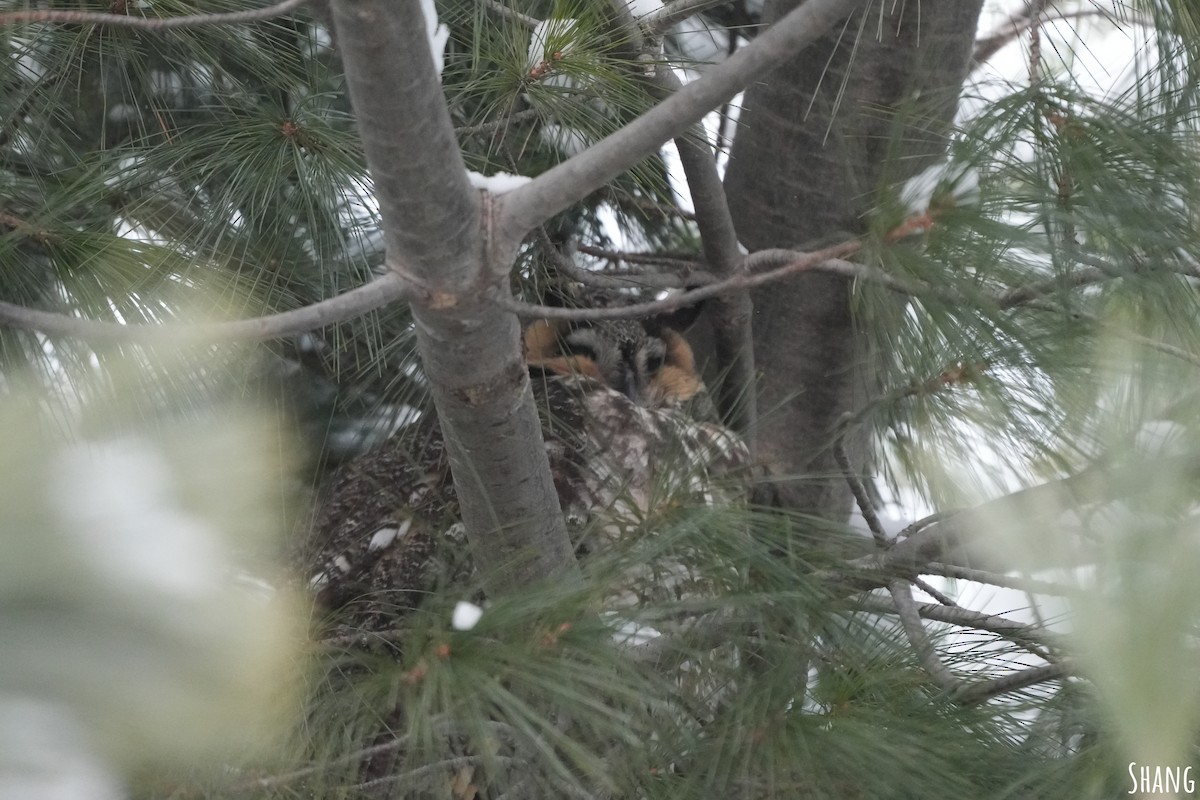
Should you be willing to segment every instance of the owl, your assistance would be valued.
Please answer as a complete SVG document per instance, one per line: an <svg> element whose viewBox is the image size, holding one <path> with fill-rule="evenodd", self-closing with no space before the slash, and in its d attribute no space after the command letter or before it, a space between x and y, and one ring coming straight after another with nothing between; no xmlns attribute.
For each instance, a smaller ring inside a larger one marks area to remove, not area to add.
<svg viewBox="0 0 1200 800"><path fill-rule="evenodd" d="M583 323L541 320L526 326L523 337L525 355L542 425L547 456L567 526L582 559L643 528L640 523L658 510L683 503L731 503L739 493L737 479L748 463L747 447L737 435L717 422L691 349L681 333L659 322L626 320ZM316 600L349 630L385 630L436 587L471 579L472 568L449 469L449 459L435 420L420 420L370 452L337 469L316 509L311 540L302 556ZM638 602L652 578L648 574L631 581L620 604Z"/></svg>

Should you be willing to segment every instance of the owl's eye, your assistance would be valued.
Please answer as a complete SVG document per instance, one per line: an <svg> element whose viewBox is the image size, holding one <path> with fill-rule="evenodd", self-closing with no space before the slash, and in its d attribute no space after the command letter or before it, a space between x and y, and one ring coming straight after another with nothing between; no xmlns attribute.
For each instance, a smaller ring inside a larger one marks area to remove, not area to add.
<svg viewBox="0 0 1200 800"><path fill-rule="evenodd" d="M599 356L594 332L586 329L573 332L562 340L562 355L572 355L598 362Z"/></svg>
<svg viewBox="0 0 1200 800"><path fill-rule="evenodd" d="M642 362L644 371L648 375L652 375L658 372L664 366L666 358L666 353L665 346L661 340L655 339L649 339L642 351Z"/></svg>

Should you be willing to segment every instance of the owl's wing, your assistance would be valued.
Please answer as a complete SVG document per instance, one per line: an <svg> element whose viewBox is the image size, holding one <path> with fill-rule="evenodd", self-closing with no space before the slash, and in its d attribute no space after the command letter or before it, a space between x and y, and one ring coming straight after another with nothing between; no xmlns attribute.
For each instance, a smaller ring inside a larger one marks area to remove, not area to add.
<svg viewBox="0 0 1200 800"><path fill-rule="evenodd" d="M472 569L443 441L435 424L419 423L403 435L337 470L318 508L311 541L302 560L319 603L360 628L386 629L436 587L470 578ZM682 408L645 409L586 375L560 375L543 372L532 375L550 467L565 519L582 554L599 551L638 526L657 506L735 502L738 492L733 476L745 469L749 459L744 442L717 423L697 421Z"/></svg>

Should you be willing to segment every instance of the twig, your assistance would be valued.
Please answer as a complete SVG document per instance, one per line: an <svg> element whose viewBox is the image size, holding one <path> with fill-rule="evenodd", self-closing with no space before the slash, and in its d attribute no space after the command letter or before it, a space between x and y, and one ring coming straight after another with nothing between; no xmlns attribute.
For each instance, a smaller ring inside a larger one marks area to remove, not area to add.
<svg viewBox="0 0 1200 800"><path fill-rule="evenodd" d="M0 13L0 27L17 24L43 22L67 25L76 24L94 24L154 31L222 24L230 24L270 19L282 16L304 4L308 0L284 0L276 4L262 8L244 11L157 18L98 12L63 10L34 10Z"/></svg>
<svg viewBox="0 0 1200 800"><path fill-rule="evenodd" d="M1041 658L1055 663L1057 659L1048 652L1049 648L1058 646L1053 638L1040 629L1004 618L960 607L924 603L916 606L918 613L922 618L997 634L1020 645ZM872 598L865 598L857 604L862 609L879 613L892 613L897 610L885 602Z"/></svg>
<svg viewBox="0 0 1200 800"><path fill-rule="evenodd" d="M831 260L851 255L861 249L861 242L849 241L812 253L793 253L794 261L769 272L756 275L738 273L724 280L691 290L671 295L661 300L618 307L587 309L567 309L526 303L503 297L495 297L494 302L509 311L530 319L563 319L581 321L636 318L679 309L724 292L738 290L766 284L798 272L813 269Z"/></svg>
<svg viewBox="0 0 1200 800"><path fill-rule="evenodd" d="M540 113L536 108L529 108L509 114L499 119L475 125L455 127L456 134L462 137L484 134L500 130L513 123L539 117Z"/></svg>
<svg viewBox="0 0 1200 800"><path fill-rule="evenodd" d="M1032 579L1014 577L984 570L937 562L931 562L922 568L922 573L962 580L967 580L990 585L1013 589L1035 594L1058 596L1071 596L1077 594L1076 590L1059 584Z"/></svg>
<svg viewBox="0 0 1200 800"><path fill-rule="evenodd" d="M930 525L940 522L962 511L962 509L952 509L933 513L910 524L900 531L897 537L898 540L903 540L912 536Z"/></svg>
<svg viewBox="0 0 1200 800"><path fill-rule="evenodd" d="M483 6L505 18L516 21L528 28L532 30L537 28L541 21L536 18L511 8L498 0L482 0Z"/></svg>
<svg viewBox="0 0 1200 800"><path fill-rule="evenodd" d="M1000 50L1017 39L1029 30L1033 23L1027 11L1021 15L1012 17L1009 22L1000 26L992 32L976 40L971 59L973 65L978 66L984 63ZM1087 8L1068 12L1058 9L1054 9L1059 19L1066 21L1074 19L1078 20L1090 17L1103 17L1110 20L1115 24L1121 21L1111 11L1101 8ZM1151 21L1140 15L1130 13L1127 7L1124 14L1135 24L1146 26L1153 25Z"/></svg>
<svg viewBox="0 0 1200 800"><path fill-rule="evenodd" d="M674 269L682 269L700 271L703 265L694 257L680 254L645 252L636 252L612 250L591 245L580 244L578 248L579 252L599 258L617 262L625 262L631 264L664 265L670 266Z"/></svg>
<svg viewBox="0 0 1200 800"><path fill-rule="evenodd" d="M957 608L958 604L951 598L947 595L938 590L922 578L914 578L912 581L913 585L932 597L944 606Z"/></svg>
<svg viewBox="0 0 1200 800"><path fill-rule="evenodd" d="M1032 87L1038 83L1038 73L1041 63L1041 17L1044 12L1047 0L1028 0L1029 5L1027 15L1029 22L1030 49L1028 70L1029 82Z"/></svg>
<svg viewBox="0 0 1200 800"><path fill-rule="evenodd" d="M689 284L677 275L666 273L649 273L615 274L581 268L568 256L560 251L549 238L543 225L538 227L537 232L538 242L541 248L552 260L557 271L572 280L587 286L600 289L663 288L683 288ZM711 279L700 283L710 283Z"/></svg>
<svg viewBox="0 0 1200 800"><path fill-rule="evenodd" d="M908 584L902 580L892 580L887 587L894 602L901 625L921 664L934 681L945 691L952 696L958 695L962 689L962 684L940 659L921 621L919 611L913 599Z"/></svg>
<svg viewBox="0 0 1200 800"><path fill-rule="evenodd" d="M952 302L961 303L964 298L960 295L946 292L928 285L915 286L899 281L880 269L844 260L844 255L828 259L825 263L811 267L815 271L840 275L844 277L877 283L897 293L913 296L925 294L938 295ZM745 257L743 269L755 273L778 264L787 264L795 260L797 251L779 248L771 248L751 253Z"/></svg>
<svg viewBox="0 0 1200 800"><path fill-rule="evenodd" d="M842 419L837 423L838 431L833 447L834 457L855 499L860 511L872 534L876 544L880 548L886 549L890 544L886 533L871 502L865 487L861 480L855 473L844 446L844 436L849 415L843 415Z"/></svg>
<svg viewBox="0 0 1200 800"><path fill-rule="evenodd" d="M996 297L995 302L1000 309L1007 310L1051 295L1065 287L1078 288L1118 277L1113 268L1092 267L1087 269L1082 269L1060 276L1055 276L1039 282L1005 292Z"/></svg>
<svg viewBox="0 0 1200 800"><path fill-rule="evenodd" d="M1064 661L1019 671L1006 676L974 684L963 688L957 695L955 699L966 705L978 704L994 698L1000 695L1021 690L1038 684L1063 679L1071 674L1071 662Z"/></svg>

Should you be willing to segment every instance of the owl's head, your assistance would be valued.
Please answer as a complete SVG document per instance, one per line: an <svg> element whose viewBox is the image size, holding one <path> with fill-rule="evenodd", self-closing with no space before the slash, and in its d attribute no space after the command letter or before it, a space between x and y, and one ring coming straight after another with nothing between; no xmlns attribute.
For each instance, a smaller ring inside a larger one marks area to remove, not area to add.
<svg viewBox="0 0 1200 800"><path fill-rule="evenodd" d="M527 326L524 335L526 358L531 368L558 375L581 374L626 395L637 404L649 408L678 407L690 402L706 390L697 370L691 347L680 333L663 325L632 320L611 320L592 322L570 322L559 320L541 320Z"/></svg>

